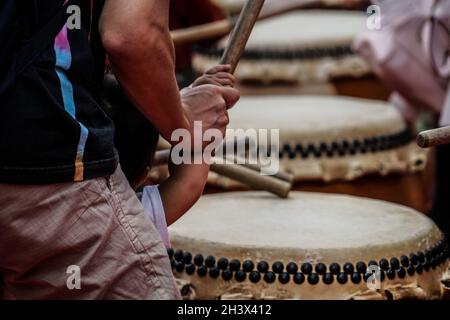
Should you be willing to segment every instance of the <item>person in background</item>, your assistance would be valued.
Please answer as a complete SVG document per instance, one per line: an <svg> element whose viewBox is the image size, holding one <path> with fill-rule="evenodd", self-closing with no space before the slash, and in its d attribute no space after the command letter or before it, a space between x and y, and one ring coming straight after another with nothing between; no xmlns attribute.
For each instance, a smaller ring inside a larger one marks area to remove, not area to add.
<svg viewBox="0 0 450 320"><path fill-rule="evenodd" d="M170 6L170 17L169 22L170 26L170 30L174 30L181 29L221 20L226 18L226 12L211 0L172 0ZM176 69L177 77L180 88L183 88L187 86L193 81L195 76L192 67L192 44L180 44L175 45L176 59ZM220 39L214 39L202 43L202 45L206 45Z"/></svg>
<svg viewBox="0 0 450 320"><path fill-rule="evenodd" d="M416 123L421 112L425 111L432 114L434 118L433 126L450 126L450 0L412 0L380 1L372 1L379 6L379 14L381 18L381 29L365 32L355 41L355 48L369 63L378 76L395 91L391 99L392 103L402 112L409 123ZM436 147L436 180L434 194L434 203L430 215L450 240L450 145Z"/></svg>

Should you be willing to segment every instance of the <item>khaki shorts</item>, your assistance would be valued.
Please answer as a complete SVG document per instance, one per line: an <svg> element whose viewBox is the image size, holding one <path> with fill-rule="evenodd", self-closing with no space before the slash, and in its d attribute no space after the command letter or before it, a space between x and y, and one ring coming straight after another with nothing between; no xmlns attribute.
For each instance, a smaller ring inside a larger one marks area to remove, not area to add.
<svg viewBox="0 0 450 320"><path fill-rule="evenodd" d="M119 167L114 176L84 182L38 186L0 185L0 272L3 278L3 299L179 299L180 296L173 277L167 252L157 232Z"/></svg>

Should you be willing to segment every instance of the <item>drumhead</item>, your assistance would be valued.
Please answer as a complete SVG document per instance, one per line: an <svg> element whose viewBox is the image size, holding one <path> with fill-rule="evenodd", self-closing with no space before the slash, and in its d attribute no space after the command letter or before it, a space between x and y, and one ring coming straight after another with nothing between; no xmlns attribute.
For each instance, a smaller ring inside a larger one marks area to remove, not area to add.
<svg viewBox="0 0 450 320"><path fill-rule="evenodd" d="M344 299L368 297L374 294L381 298L410 295L420 298L439 298L442 294L440 282L446 271L448 252L446 241L440 231L431 220L413 209L380 201L344 196L294 192L287 201L259 192L211 195L203 197L195 207L169 229L173 249L172 256L175 275L181 283L190 285L197 298L292 299ZM373 291L367 284L369 266L378 266L375 270L381 291Z"/></svg>
<svg viewBox="0 0 450 320"><path fill-rule="evenodd" d="M178 222L169 228L174 247L189 247L192 243L202 243L202 247L210 254L219 251L232 256L235 251L247 252L249 258L256 258L260 255L271 259L295 260L315 257L324 263L339 262L380 259L386 256L408 255L413 252L428 250L441 239L441 233L431 220L424 215L409 208L381 201L340 195L295 192L285 201L257 192L238 192L204 196L196 206Z"/></svg>

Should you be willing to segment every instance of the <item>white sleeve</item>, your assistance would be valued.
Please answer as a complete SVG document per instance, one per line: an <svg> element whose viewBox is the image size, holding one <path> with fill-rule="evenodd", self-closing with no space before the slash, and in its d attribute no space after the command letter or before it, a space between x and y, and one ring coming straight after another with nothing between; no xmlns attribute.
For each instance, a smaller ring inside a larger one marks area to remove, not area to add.
<svg viewBox="0 0 450 320"><path fill-rule="evenodd" d="M153 223L160 235L166 247L169 248L171 247L168 233L168 229L164 209L158 188L157 186L149 186L144 188L142 198L142 203L145 210L150 219Z"/></svg>

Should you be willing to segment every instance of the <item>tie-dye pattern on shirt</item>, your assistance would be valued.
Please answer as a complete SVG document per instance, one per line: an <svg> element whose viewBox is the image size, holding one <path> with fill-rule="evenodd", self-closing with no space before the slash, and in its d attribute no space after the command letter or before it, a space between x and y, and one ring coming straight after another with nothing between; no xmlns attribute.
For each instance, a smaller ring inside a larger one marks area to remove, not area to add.
<svg viewBox="0 0 450 320"><path fill-rule="evenodd" d="M76 110L72 85L65 72L70 69L72 62L72 57L70 45L68 38L68 32L67 25L65 25L55 39L54 48L56 60L55 70L60 82L64 108L72 118L76 120ZM74 181L84 181L84 167L83 160L85 148L89 133L88 129L83 124L78 121L80 128L80 137L76 154L75 163L75 168Z"/></svg>

